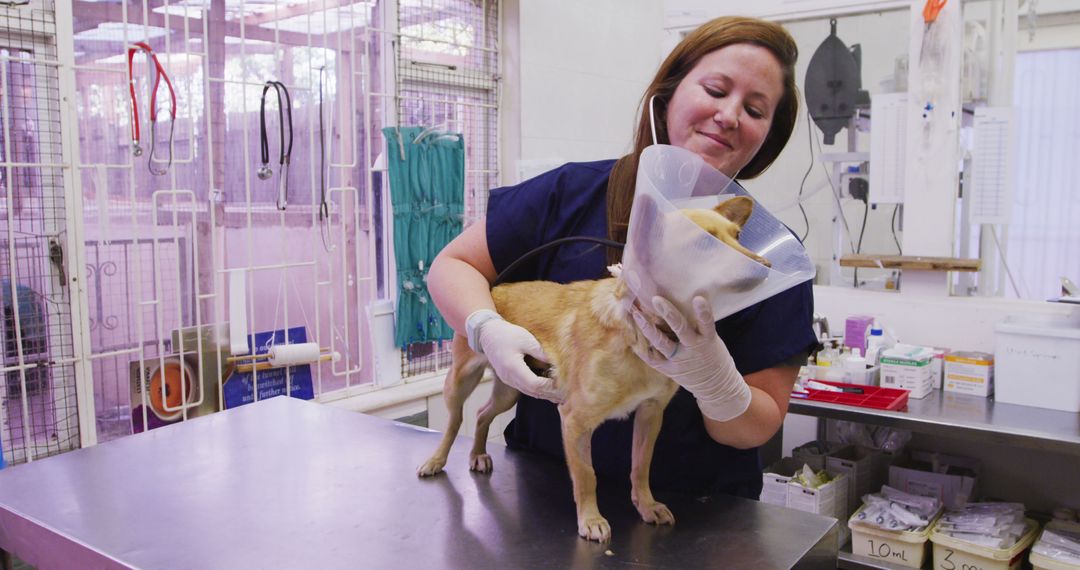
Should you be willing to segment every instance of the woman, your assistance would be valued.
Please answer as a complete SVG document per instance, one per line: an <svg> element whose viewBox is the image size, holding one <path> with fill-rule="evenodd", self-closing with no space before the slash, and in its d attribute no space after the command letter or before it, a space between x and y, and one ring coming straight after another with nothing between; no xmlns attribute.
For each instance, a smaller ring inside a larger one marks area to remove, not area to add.
<svg viewBox="0 0 1080 570"><path fill-rule="evenodd" d="M522 397L505 434L508 446L563 457L558 410L549 400L559 399L549 380L535 376L524 363L525 353L544 360L539 344L530 333L501 319L495 312L489 288L499 271L533 248L565 236L593 236L625 241L639 155L653 141L649 106L656 120L657 142L687 148L731 178L753 178L773 162L789 139L799 111L793 71L798 49L790 35L777 24L751 19L725 17L708 22L684 38L663 63L645 93L633 152L617 160L569 164L520 184L492 191L486 218L468 228L433 261L428 280L433 299L451 327L467 336L473 349L484 353L501 379L530 397ZM706 303L695 301L696 315L681 315L665 299L638 300L638 304L666 320L679 335L678 343L657 332L642 314L637 323L654 346L642 359L683 386L666 409L652 468L652 487L697 494L722 492L757 499L762 484L757 449L780 429L797 372L815 341L811 326L813 307L810 283L804 283L714 323ZM606 266L621 257L617 250L606 253L589 243L572 243L537 255L518 269L510 280L546 280L564 283L606 277ZM632 421L608 421L597 430L592 443L595 470L600 476L629 477Z"/></svg>

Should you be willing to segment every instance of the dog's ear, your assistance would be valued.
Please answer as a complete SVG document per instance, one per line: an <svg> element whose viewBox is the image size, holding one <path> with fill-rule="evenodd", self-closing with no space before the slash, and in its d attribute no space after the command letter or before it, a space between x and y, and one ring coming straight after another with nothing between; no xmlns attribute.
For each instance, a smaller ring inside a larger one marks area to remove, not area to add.
<svg viewBox="0 0 1080 570"><path fill-rule="evenodd" d="M750 217L754 206L753 199L747 196L737 196L726 201L718 205L715 209L715 211L742 228Z"/></svg>

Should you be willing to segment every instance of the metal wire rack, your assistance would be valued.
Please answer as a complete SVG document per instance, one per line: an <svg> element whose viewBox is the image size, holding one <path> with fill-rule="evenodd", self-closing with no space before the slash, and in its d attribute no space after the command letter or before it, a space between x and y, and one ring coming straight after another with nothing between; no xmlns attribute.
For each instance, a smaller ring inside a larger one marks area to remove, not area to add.
<svg viewBox="0 0 1080 570"><path fill-rule="evenodd" d="M402 3L398 15L400 42L396 59L399 125L445 126L447 130L463 133L466 152L465 179L465 225L485 214L488 192L498 184L498 2L476 2L457 0L413 0ZM450 366L449 343L415 343L402 351L402 376L406 378L431 373Z"/></svg>
<svg viewBox="0 0 1080 570"><path fill-rule="evenodd" d="M307 338L344 355L341 361L312 366L311 389L316 397L373 388L375 377L364 356L372 344L365 309L372 300L393 295L387 272L387 179L373 164L382 149L380 130L386 124L444 124L466 137L466 218L473 220L485 211L487 192L498 180L497 111L498 2L463 0L401 0L392 13L383 2L252 0L75 0L58 6L51 0L32 0L28 5L0 6L0 292L4 302L0 444L7 462L26 461L152 427L148 406L150 371L181 362L195 363L198 402L161 400L177 422L226 406L225 371L215 385L202 382L221 332L236 305L246 303L249 332L300 329ZM290 88L297 145L292 156L288 210L276 210L274 189L256 180L259 94L267 78L282 81ZM159 90L157 129L146 124L155 76L143 70L143 51L129 70L129 49L136 41L152 47L175 87L176 116ZM437 345L403 350L406 366L444 368L450 356ZM157 148L152 156L132 156L132 88L142 108L144 138ZM243 274L242 300L226 287L236 272ZM85 290L85 298L69 290L76 279ZM252 390L256 399L262 394L256 372ZM292 373L285 373L285 391L291 393Z"/></svg>
<svg viewBox="0 0 1080 570"><path fill-rule="evenodd" d="M63 260L68 244L60 121L58 65L55 42L56 27L52 1L0 8L0 205L0 296L3 300L3 325L0 331L3 354L0 399L0 446L8 463L29 461L79 447L80 441L69 286Z"/></svg>

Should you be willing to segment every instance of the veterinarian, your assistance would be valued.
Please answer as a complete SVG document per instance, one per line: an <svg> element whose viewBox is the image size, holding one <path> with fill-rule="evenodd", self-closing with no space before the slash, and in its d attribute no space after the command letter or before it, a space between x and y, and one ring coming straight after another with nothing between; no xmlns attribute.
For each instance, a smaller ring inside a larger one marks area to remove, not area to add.
<svg viewBox="0 0 1080 570"><path fill-rule="evenodd" d="M654 489L699 494L723 493L757 499L762 483L758 449L781 428L796 373L816 341L811 328L813 302L811 285L808 281L714 323L708 302L694 300L695 314L683 315L664 299L638 299L638 326L653 345L641 359L682 386L665 411L651 472ZM526 253L543 244L569 236L593 236L625 242L640 152L653 142L648 109L638 119L633 152L616 160L568 164L522 183L491 191L486 218L470 226L441 252L431 267L428 284L436 305L453 329L468 336L470 347L486 355L501 380L522 392L514 419L504 434L509 447L564 458L556 391L551 380L535 375L524 363L524 355L545 358L538 342L530 333L495 314L490 288L498 273ZM643 105L652 105L659 142L689 149L735 180L755 178L774 161L789 139L799 114L795 83L796 43L782 26L761 20L727 17L710 21L686 36L664 61L643 96ZM546 280L563 283L609 277L606 266L619 260L621 253L589 243L575 242L542 252L520 267L509 281ZM597 476L629 480L633 421L607 421L595 431L592 450ZM664 319L679 336L675 341L658 332L647 320Z"/></svg>

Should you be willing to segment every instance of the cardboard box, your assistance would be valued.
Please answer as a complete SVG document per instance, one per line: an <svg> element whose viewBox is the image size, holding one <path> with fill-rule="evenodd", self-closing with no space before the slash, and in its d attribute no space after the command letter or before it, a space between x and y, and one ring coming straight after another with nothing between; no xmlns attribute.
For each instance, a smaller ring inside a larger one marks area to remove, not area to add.
<svg viewBox="0 0 1080 570"><path fill-rule="evenodd" d="M869 330L874 322L874 317L863 315L849 316L845 322L844 341L844 345L850 348L859 348L861 353L865 355L866 349L866 341Z"/></svg>
<svg viewBox="0 0 1080 570"><path fill-rule="evenodd" d="M815 471L820 471L826 469L826 459L827 455L840 451L846 448L848 444L820 441L810 441L797 447L792 450L792 455L799 463L798 468L804 464L808 465Z"/></svg>
<svg viewBox="0 0 1080 570"><path fill-rule="evenodd" d="M967 351L957 351L945 356L944 370L945 374L944 387L945 392L952 392L987 397L993 394L993 382L994 360L993 355L983 352Z"/></svg>
<svg viewBox="0 0 1080 570"><path fill-rule="evenodd" d="M786 457L766 468L763 473L763 488L759 499L762 502L836 518L840 521L838 535L838 547L846 543L850 530L842 523L846 519L847 499L849 483L847 473L829 473L836 478L817 489L808 489L791 481L794 475L807 464L793 457Z"/></svg>
<svg viewBox="0 0 1080 570"><path fill-rule="evenodd" d="M879 479L880 471L879 467L883 460L881 452L877 450L861 446L849 446L826 456L826 471L830 473L846 473L849 478L849 490L845 518L853 513L861 504L861 497L881 487L883 481Z"/></svg>
<svg viewBox="0 0 1080 570"><path fill-rule="evenodd" d="M759 501L781 506L787 506L787 486L793 475L805 464L792 457L786 457L765 469L763 473L763 486Z"/></svg>
<svg viewBox="0 0 1080 570"><path fill-rule="evenodd" d="M138 360L129 363L130 395L133 434L178 422L218 411L218 395L229 352L227 327L219 324L173 330L170 347L173 351L163 356L144 359L141 368Z"/></svg>
<svg viewBox="0 0 1080 570"><path fill-rule="evenodd" d="M932 370L932 389L937 390L941 390L943 386L945 357L951 352L948 348L932 347L933 360L931 364Z"/></svg>
<svg viewBox="0 0 1080 570"><path fill-rule="evenodd" d="M977 495L978 476L980 465L978 461L968 458L912 450L910 460L897 460L889 469L889 486L911 494L938 498L947 508L961 505L974 499Z"/></svg>
<svg viewBox="0 0 1080 570"><path fill-rule="evenodd" d="M838 528L838 546L847 542L850 530L843 522L847 519L846 513L847 509L849 484L848 475L844 473L829 473L837 478L816 489L807 488L790 481L787 486L786 507L835 518L839 521Z"/></svg>
<svg viewBox="0 0 1080 570"><path fill-rule="evenodd" d="M880 370L880 387L905 389L910 391L909 397L917 399L926 397L931 392L933 385L932 351L928 348L911 345L898 344L894 347L882 352L879 360Z"/></svg>

